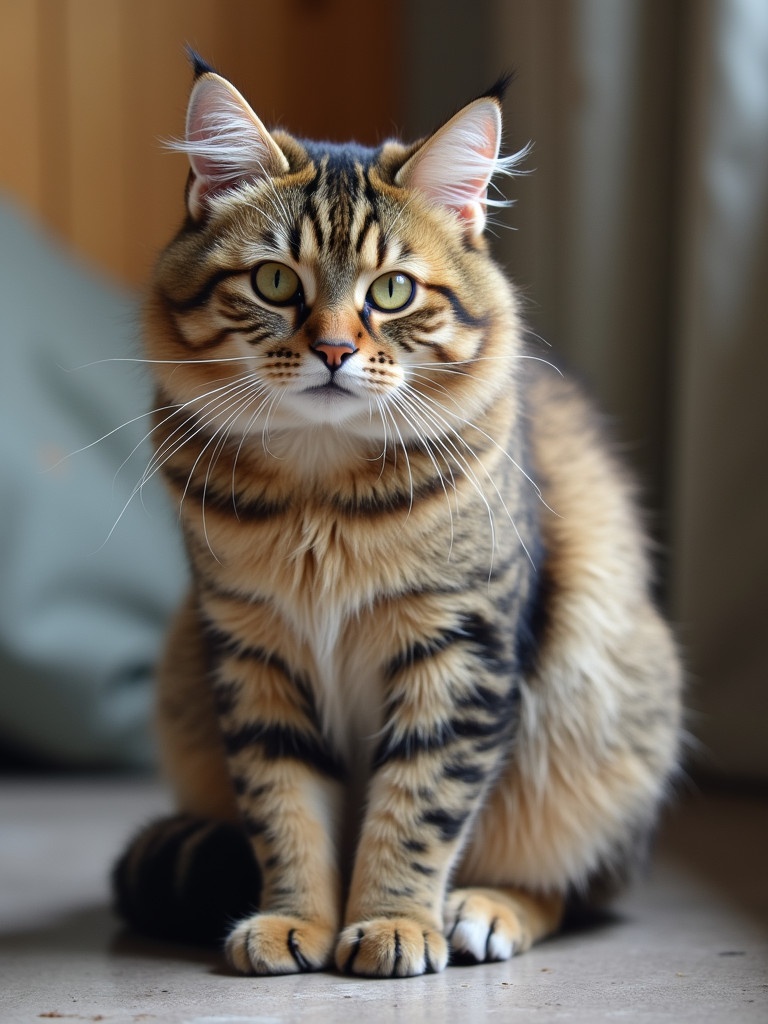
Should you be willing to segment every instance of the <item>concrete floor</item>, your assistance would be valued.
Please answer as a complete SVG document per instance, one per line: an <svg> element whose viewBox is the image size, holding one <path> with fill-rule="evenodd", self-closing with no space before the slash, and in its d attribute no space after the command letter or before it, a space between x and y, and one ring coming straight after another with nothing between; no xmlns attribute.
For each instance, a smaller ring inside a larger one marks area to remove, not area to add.
<svg viewBox="0 0 768 1024"><path fill-rule="evenodd" d="M361 1018L364 1023L428 1021L545 1021L593 1024L609 1021L681 1024L766 1024L768 1020L768 800L755 797L698 796L685 802L667 822L652 876L621 903L615 919L591 931L559 937L506 964L449 969L441 975L392 981L360 981L331 974L260 979L234 977L216 955L139 939L125 934L108 910L106 874L125 837L141 822L166 809L166 796L158 787L144 783L0 780L0 1024L39 1024L47 1020L108 1022L112 1024L273 1024L297 1021L327 1022Z"/></svg>

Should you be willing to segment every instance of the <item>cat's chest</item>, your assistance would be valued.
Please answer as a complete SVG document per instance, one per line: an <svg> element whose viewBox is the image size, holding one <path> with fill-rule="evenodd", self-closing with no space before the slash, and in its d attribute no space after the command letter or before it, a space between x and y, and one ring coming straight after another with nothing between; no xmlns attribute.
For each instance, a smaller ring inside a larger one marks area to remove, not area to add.
<svg viewBox="0 0 768 1024"><path fill-rule="evenodd" d="M282 516L279 522L241 527L225 558L218 548L216 560L209 560L209 566L227 590L247 595L254 636L258 634L260 645L273 639L278 653L310 683L324 732L333 740L334 746L353 762L365 760L371 740L380 727L382 696L382 658L370 647L370 623L376 620L372 610L397 581L392 573L393 559L386 549L386 533L371 523L353 522L307 504Z"/></svg>

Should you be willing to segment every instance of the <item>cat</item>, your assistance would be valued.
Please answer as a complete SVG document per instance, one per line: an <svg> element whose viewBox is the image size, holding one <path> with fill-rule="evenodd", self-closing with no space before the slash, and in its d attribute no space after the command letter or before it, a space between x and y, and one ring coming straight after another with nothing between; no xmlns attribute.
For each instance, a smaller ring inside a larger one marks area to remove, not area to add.
<svg viewBox="0 0 768 1024"><path fill-rule="evenodd" d="M161 470L179 509L194 584L171 630L159 673L158 730L180 813L145 828L121 856L114 873L118 909L134 926L160 934L222 941L234 969L259 976L329 968L375 978L438 972L449 962L503 961L558 929L569 906L601 899L622 883L646 844L679 762L681 669L674 639L650 597L649 556L632 485L607 444L599 419L577 386L527 350L517 294L490 254L485 235L493 175L513 171L520 156L499 158L503 80L415 145L320 144L269 131L231 84L196 55L183 149L189 157L185 223L158 261L147 306L146 347L157 385L152 471Z"/></svg>

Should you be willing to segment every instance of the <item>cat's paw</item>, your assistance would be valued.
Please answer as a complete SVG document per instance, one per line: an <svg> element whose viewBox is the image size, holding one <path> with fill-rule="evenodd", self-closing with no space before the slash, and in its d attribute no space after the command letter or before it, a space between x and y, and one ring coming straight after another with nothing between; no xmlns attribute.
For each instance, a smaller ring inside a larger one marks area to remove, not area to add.
<svg viewBox="0 0 768 1024"><path fill-rule="evenodd" d="M447 964L447 943L439 932L426 928L410 918L379 918L347 927L341 932L336 949L336 964L343 973L372 977L406 977L442 971Z"/></svg>
<svg viewBox="0 0 768 1024"><path fill-rule="evenodd" d="M238 923L231 932L225 944L226 955L231 965L242 973L252 975L272 975L305 972L323 969L331 963L334 943L336 935L335 929L325 923L288 916L265 914L256 914Z"/></svg>
<svg viewBox="0 0 768 1024"><path fill-rule="evenodd" d="M515 906L513 899L491 889L456 889L448 897L445 907L445 933L450 946L452 960L459 963L480 963L506 960L530 947L531 939L524 908Z"/></svg>

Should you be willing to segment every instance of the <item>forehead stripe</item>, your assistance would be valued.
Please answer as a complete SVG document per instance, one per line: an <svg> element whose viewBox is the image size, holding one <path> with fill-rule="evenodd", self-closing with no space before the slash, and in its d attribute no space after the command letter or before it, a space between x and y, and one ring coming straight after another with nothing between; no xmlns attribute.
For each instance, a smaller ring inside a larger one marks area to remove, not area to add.
<svg viewBox="0 0 768 1024"><path fill-rule="evenodd" d="M355 242L355 252L359 255L363 249L368 233L373 226L376 220L375 214L372 210L368 210Z"/></svg>
<svg viewBox="0 0 768 1024"><path fill-rule="evenodd" d="M489 321L487 317L483 316L477 317L470 313L461 302L453 289L447 286L425 282L424 287L441 295L448 301L456 318L463 326L472 327L478 327L487 326Z"/></svg>
<svg viewBox="0 0 768 1024"><path fill-rule="evenodd" d="M231 277L240 275L249 271L251 267L238 267L219 270L210 276L202 287L189 298L182 300L174 299L166 293L162 297L176 312L188 312L200 307L207 303L216 287L223 281Z"/></svg>

